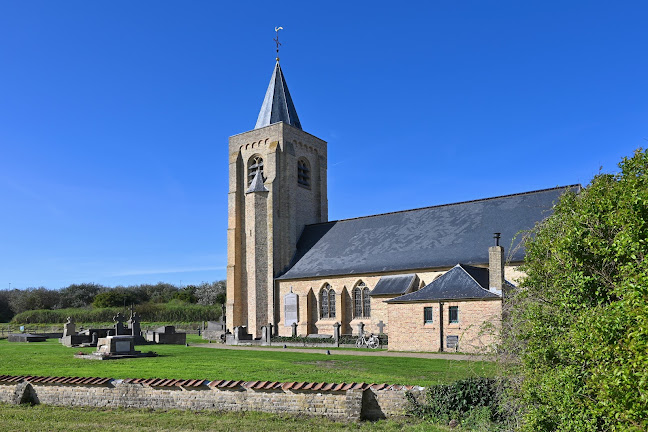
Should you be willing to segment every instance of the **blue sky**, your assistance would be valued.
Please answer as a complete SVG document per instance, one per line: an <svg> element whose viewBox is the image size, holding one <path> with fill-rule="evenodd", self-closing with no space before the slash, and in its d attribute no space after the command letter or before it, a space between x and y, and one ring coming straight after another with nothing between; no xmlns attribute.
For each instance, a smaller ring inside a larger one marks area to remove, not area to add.
<svg viewBox="0 0 648 432"><path fill-rule="evenodd" d="M329 142L329 216L331 220L501 195L577 183L587 184L599 170L614 171L621 158L648 144L648 63L647 6L646 2L481 1L373 2L266 2L162 1L0 1L0 288L59 287L83 281L112 285L164 281L183 285L225 278L226 249L227 137L253 128L274 66L274 26L283 26L281 63L304 130Z"/></svg>

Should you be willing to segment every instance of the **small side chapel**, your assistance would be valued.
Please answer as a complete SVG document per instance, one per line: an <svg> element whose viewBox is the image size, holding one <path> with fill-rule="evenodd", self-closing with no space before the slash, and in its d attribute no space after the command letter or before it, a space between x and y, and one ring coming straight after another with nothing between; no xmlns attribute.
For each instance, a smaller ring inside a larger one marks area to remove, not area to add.
<svg viewBox="0 0 648 432"><path fill-rule="evenodd" d="M566 190L579 190L576 185L336 221L328 221L327 172L327 142L303 131L278 58L254 129L229 138L229 158L227 292L226 322L229 329L244 325L254 338L261 336L261 327L272 323L275 335L290 336L295 322L299 335L332 334L334 324L340 322L342 334L356 334L363 323L365 332L389 334L389 350L436 351L459 346L460 351L475 351L474 345L494 342L477 331L485 322L497 326L501 318L502 291L523 276L517 269L524 259L524 250L515 242L505 262L504 249L498 244L512 244L518 232L529 229L547 216L553 205Z"/></svg>

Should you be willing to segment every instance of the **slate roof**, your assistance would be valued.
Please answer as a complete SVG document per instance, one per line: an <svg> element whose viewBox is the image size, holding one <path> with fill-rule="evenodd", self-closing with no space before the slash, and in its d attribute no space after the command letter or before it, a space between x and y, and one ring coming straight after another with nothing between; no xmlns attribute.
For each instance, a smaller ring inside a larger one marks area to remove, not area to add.
<svg viewBox="0 0 648 432"><path fill-rule="evenodd" d="M301 124L298 117L283 74L279 63L277 60L266 94L254 129L261 128L276 123L283 122L288 124L302 130Z"/></svg>
<svg viewBox="0 0 648 432"><path fill-rule="evenodd" d="M508 252L507 258L513 262L523 261L525 250L519 247L520 236L513 241L517 233L531 228L550 214L554 204L566 190L580 191L579 184L511 195L337 221L308 225L304 228L297 245L297 250L288 270L277 279L292 279L436 268L451 267L458 263L475 264L486 264L488 260L488 247L493 246L493 233L501 232L501 243Z"/></svg>
<svg viewBox="0 0 648 432"><path fill-rule="evenodd" d="M460 264L456 266L420 290L386 301L388 303L418 302L423 301L457 300L474 299L501 298L500 296L488 290L489 280L489 269Z"/></svg>
<svg viewBox="0 0 648 432"><path fill-rule="evenodd" d="M396 275L382 276L374 288L369 294L370 296L385 295L401 295L407 293L418 278L416 274L406 274L402 275Z"/></svg>

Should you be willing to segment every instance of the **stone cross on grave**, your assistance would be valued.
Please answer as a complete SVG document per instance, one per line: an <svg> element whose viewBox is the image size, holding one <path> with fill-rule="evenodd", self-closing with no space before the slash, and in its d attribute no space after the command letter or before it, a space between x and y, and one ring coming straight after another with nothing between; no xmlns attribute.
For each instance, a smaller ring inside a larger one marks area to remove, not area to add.
<svg viewBox="0 0 648 432"><path fill-rule="evenodd" d="M384 334L384 328L386 325L386 323L385 325L381 319L377 324L378 330L379 330L379 334Z"/></svg>
<svg viewBox="0 0 648 432"><path fill-rule="evenodd" d="M116 335L123 335L125 332L124 322L125 318L121 313L119 313L112 319L115 323L115 327Z"/></svg>
<svg viewBox="0 0 648 432"><path fill-rule="evenodd" d="M140 321L139 316L136 312L132 312L130 318L128 322L132 337L133 336L140 336L141 334Z"/></svg>

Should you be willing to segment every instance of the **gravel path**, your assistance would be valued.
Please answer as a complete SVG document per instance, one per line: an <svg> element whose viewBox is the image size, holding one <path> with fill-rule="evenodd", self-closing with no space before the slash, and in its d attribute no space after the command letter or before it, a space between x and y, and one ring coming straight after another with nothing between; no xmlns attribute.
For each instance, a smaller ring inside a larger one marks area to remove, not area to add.
<svg viewBox="0 0 648 432"><path fill-rule="evenodd" d="M407 352L396 352L384 350L351 350L329 349L330 356L341 355L372 356L387 357L406 357L417 358L440 359L453 360L476 361L485 361L489 360L485 356L477 355L455 354L431 353ZM312 348L298 348L288 347L290 348L251 346L243 346L227 345L219 343L190 344L190 346L217 349L244 350L273 351L304 353L326 354L328 349Z"/></svg>

